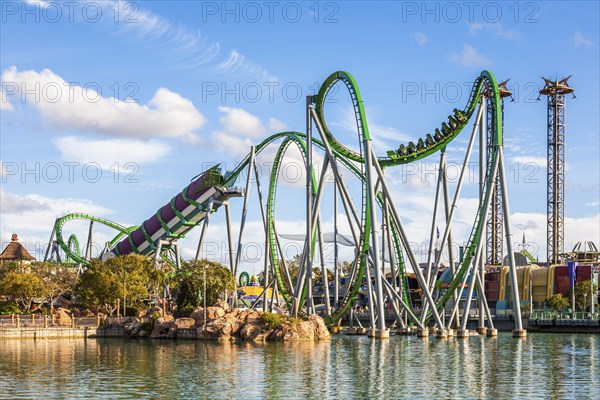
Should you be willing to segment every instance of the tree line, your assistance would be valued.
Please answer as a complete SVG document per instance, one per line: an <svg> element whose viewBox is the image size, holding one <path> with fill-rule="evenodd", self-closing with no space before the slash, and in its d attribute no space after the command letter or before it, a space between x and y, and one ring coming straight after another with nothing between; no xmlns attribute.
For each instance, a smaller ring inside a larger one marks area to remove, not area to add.
<svg viewBox="0 0 600 400"><path fill-rule="evenodd" d="M218 263L206 260L182 261L179 271L164 262L158 269L150 258L134 254L115 257L105 261L94 259L79 275L77 265L48 262L36 262L29 264L17 262L4 262L0 267L0 314L29 313L38 310L51 313L58 301L80 308L87 308L93 311L100 311L110 315L114 313L119 302L129 313L147 308L149 301L163 297L166 288L175 295L174 300L179 310L192 309L204 303L204 295L207 304L212 305L225 293L234 289L235 281L233 275L229 269Z"/></svg>

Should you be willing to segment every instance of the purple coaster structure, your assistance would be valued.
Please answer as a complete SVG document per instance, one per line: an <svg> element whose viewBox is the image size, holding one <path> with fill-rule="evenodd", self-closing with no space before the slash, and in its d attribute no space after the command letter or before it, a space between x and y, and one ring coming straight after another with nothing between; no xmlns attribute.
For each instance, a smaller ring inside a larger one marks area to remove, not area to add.
<svg viewBox="0 0 600 400"><path fill-rule="evenodd" d="M146 220L136 229L114 246L111 252L107 253L103 258L109 258L113 256L134 253L150 255L157 249L159 241L164 240L171 241L181 238L190 230L201 222L206 215L211 197L223 197L227 189L223 185L224 179L220 172L219 167L215 166L201 174L166 204L157 210L155 214ZM214 202L211 212L220 206L220 202Z"/></svg>

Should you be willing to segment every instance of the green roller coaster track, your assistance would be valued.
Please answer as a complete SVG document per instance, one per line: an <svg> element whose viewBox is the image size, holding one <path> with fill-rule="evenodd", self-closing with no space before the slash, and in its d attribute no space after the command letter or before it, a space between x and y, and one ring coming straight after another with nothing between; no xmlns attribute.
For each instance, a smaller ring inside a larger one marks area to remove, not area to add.
<svg viewBox="0 0 600 400"><path fill-rule="evenodd" d="M99 223L109 227L119 232L108 244L111 249L120 240L125 236L129 234L137 228L137 226L125 227L112 221L94 216L89 214L79 213L70 213L56 220L54 227L54 233L58 244L65 253L66 255L66 261L69 262L85 265L89 265L89 261L82 257L80 253L79 242L75 235L71 235L65 243L62 233L64 225L69 221L77 219L82 220L86 220Z"/></svg>
<svg viewBox="0 0 600 400"><path fill-rule="evenodd" d="M365 160L366 142L371 140L362 98L354 77L349 72L337 71L329 76L321 86L317 95L313 97L317 118L324 131L324 135L337 161L347 167L362 183L363 201L361 215L361 235L359 239L359 247L361 254L344 299L332 315L327 318L328 324L335 324L347 313L356 300L365 272L365 262L370 250L370 231L372 218L366 193ZM411 142L406 146L402 144L396 149L388 150L385 156L376 159L382 168L411 163L445 150L446 146L456 138L470 120L485 91L492 108L493 147L501 146L503 141L501 98L496 80L491 72L483 71L475 81L464 110L456 110L440 128L435 130L433 136L429 134L415 144ZM275 210L277 183L282 160L290 144L294 143L306 159L306 134L290 131L271 135L255 147L255 155L259 153L274 141L283 140L276 154L270 179L267 207L268 243L270 250L272 267L282 295L288 304L292 304L292 289L278 257L275 222ZM330 89L338 83L343 83L349 92L353 106L360 145L360 153L350 149L339 142L330 130L325 120L325 105ZM119 233L107 244L111 249L124 237L138 227L124 227L111 221L86 214L74 213L58 219L54 228L57 242L70 261L86 265L90 262L81 256L77 239L73 234L66 243L62 236L62 229L65 223L74 219L90 220L115 229ZM483 218L485 201L480 201L475 220L462 262L449 284L448 289L436 302L436 309L441 310L462 281L475 255L476 248L486 223ZM405 279L405 265L397 223L391 218L392 239L400 276L403 280L403 299L409 305L408 286ZM233 170L225 175L221 185L231 187L250 163L251 155L247 155ZM484 188L484 198L491 196L492 180L488 171ZM202 221L190 222L182 218L181 224L187 228L179 237L183 236ZM317 238L316 226L312 233L310 252L314 254ZM324 142L312 137L312 144L324 150ZM377 203L383 207L383 193L377 193ZM312 181L314 194L318 182L313 172ZM487 165L494 165L497 157L497 152L492 152L492 161Z"/></svg>

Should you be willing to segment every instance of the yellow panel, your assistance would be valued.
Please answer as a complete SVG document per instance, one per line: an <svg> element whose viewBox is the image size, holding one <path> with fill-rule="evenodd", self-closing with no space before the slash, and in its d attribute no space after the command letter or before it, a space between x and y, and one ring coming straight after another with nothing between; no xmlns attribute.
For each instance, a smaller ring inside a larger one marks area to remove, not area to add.
<svg viewBox="0 0 600 400"><path fill-rule="evenodd" d="M499 301L502 300L500 301L506 300L507 277L508 275L509 267L506 266L502 267L502 268L500 280L500 286Z"/></svg>
<svg viewBox="0 0 600 400"><path fill-rule="evenodd" d="M539 268L539 267L533 270L533 289L532 287L533 295L533 302L540 306L547 297L548 276L549 270L548 268Z"/></svg>
<svg viewBox="0 0 600 400"><path fill-rule="evenodd" d="M554 292L555 272L555 266L552 266L548 268L549 272L548 273L547 293L547 297L553 296Z"/></svg>

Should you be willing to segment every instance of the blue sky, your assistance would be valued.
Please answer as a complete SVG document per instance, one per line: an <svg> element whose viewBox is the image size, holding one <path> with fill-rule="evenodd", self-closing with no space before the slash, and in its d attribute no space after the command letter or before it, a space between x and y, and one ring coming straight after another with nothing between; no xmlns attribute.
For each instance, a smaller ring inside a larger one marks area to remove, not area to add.
<svg viewBox="0 0 600 400"><path fill-rule="evenodd" d="M431 132L455 109L465 106L472 82L484 68L492 71L500 81L509 78L515 101L506 103L505 130L513 231L519 243L523 232L540 259L545 260L546 102L536 94L543 85L541 75L558 79L570 74L577 98L567 100L567 250L579 239L600 242L599 81L599 6L597 2L221 2L165 1L118 2L78 1L74 2L3 1L0 42L2 93L0 130L2 173L0 237L4 245L15 230L31 250L46 243L54 219L69 212L87 212L128 225L140 224L205 168L221 161L228 170L267 135L286 129L305 131L304 96L313 92L333 70L349 70L359 83L378 154ZM397 168L389 173L399 210L406 220L411 242L425 242L433 203L434 188L429 171L435 168L436 155L414 168ZM302 232L302 179L291 174L279 189L277 214L281 232ZM356 144L347 94L340 90L327 110L329 124L344 143ZM208 257L226 262L224 216L217 214L209 236L217 248ZM250 228L245 241L261 246L259 211L256 196L251 198ZM475 184L467 186L461 208L465 241L474 206ZM450 162L461 163L469 129L449 149ZM199 232L193 232L184 242L184 257L192 257ZM243 267L251 271L260 270L261 258L248 256ZM330 202L323 208L324 225L331 228L332 214ZM267 172L275 148L258 159ZM240 199L232 202L233 220L239 220ZM98 233L96 241L108 240L109 231ZM73 223L72 232L82 233L86 227ZM299 158L291 154L290 166Z"/></svg>

